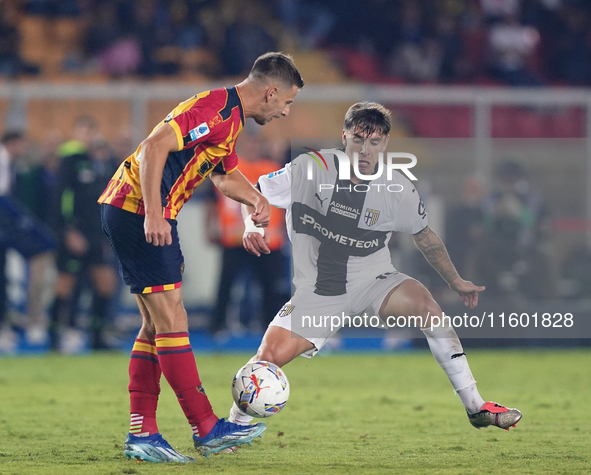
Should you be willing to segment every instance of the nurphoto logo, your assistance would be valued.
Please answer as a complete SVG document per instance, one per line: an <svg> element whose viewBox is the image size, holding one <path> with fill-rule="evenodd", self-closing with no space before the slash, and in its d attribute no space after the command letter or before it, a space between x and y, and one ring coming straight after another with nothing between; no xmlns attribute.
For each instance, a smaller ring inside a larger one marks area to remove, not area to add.
<svg viewBox="0 0 591 475"><path fill-rule="evenodd" d="M380 151L377 163L377 170L371 175L362 174L359 170L359 156L357 152L354 153L352 168L349 156L342 150L335 148L315 150L305 147L310 151L305 153L314 160L309 160L307 166L307 180L314 180L314 174L315 164L319 166L321 171L329 171L329 166L323 154L334 155L338 162L338 168L337 172L339 180L351 180L351 167L356 178L366 181L376 180L381 177L386 168L386 176L388 181L392 180L394 170L398 170L406 176L409 180L416 181L419 179L409 170L417 164L417 158L414 154L402 152L390 152L386 153L386 158L384 161L384 153ZM403 186L397 183L391 184L382 184L372 183L371 186L378 187L390 192L399 192L403 191ZM350 191L366 192L370 189L370 184L361 183L353 185ZM335 188L335 184L319 184L319 191ZM402 159L400 158L411 160L407 163L395 163L393 159Z"/></svg>

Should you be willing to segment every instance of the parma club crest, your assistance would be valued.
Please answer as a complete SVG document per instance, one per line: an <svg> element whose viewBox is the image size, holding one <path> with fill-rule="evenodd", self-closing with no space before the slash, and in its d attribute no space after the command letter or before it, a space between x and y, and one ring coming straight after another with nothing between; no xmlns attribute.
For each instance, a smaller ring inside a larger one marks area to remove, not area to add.
<svg viewBox="0 0 591 475"><path fill-rule="evenodd" d="M281 317L285 317L289 315L294 310L295 306L290 304L285 304L278 313L278 316Z"/></svg>
<svg viewBox="0 0 591 475"><path fill-rule="evenodd" d="M364 220L366 224L366 225L370 226L374 225L378 221L380 213L380 211L367 208L364 216Z"/></svg>

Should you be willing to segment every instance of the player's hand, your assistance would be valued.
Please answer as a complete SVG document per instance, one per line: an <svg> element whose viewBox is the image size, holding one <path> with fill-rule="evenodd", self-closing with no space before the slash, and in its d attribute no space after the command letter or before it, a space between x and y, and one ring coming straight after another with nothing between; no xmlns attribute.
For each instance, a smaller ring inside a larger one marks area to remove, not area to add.
<svg viewBox="0 0 591 475"><path fill-rule="evenodd" d="M85 254L88 250L89 245L87 239L78 231L74 230L70 230L66 232L65 239L65 245L69 252L76 256L81 256Z"/></svg>
<svg viewBox="0 0 591 475"><path fill-rule="evenodd" d="M257 227L267 227L270 222L271 211L269 201L263 196L261 194L258 202L254 204L255 211L252 213L251 218Z"/></svg>
<svg viewBox="0 0 591 475"><path fill-rule="evenodd" d="M478 303L478 294L486 289L484 286L477 286L469 281L462 280L459 276L448 284L453 291L457 292L460 298L464 303L466 307L475 308Z"/></svg>
<svg viewBox="0 0 591 475"><path fill-rule="evenodd" d="M243 245L246 250L250 253L260 258L261 253L268 254L271 252L268 246L270 244L270 240L268 232L264 231L264 236L257 232L245 232L243 236Z"/></svg>
<svg viewBox="0 0 591 475"><path fill-rule="evenodd" d="M144 228L146 241L156 246L163 246L172 244L171 226L165 218L160 215L145 215Z"/></svg>

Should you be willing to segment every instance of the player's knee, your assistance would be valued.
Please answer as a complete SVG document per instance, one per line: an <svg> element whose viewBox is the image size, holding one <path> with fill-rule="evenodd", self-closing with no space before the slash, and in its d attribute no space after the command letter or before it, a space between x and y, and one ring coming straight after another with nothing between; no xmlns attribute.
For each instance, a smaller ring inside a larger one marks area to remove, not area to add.
<svg viewBox="0 0 591 475"><path fill-rule="evenodd" d="M438 304L430 297L421 300L418 305L417 314L422 317L421 328L426 328L431 326L431 321L433 317L440 318L442 315L442 311Z"/></svg>
<svg viewBox="0 0 591 475"><path fill-rule="evenodd" d="M148 322L144 321L141 328L140 333L141 337L139 338L145 339L151 341L155 341L156 335L156 330L154 325L152 322Z"/></svg>

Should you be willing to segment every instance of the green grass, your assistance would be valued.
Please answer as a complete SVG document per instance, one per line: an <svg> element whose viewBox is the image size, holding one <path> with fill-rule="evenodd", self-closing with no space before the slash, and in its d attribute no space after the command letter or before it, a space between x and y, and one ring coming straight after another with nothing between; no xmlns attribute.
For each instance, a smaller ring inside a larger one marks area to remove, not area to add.
<svg viewBox="0 0 591 475"><path fill-rule="evenodd" d="M408 473L441 474L491 473L496 474L591 473L591 419L588 412L591 393L591 351L470 351L469 359L483 397L521 409L524 419L509 432L493 428L477 431L470 426L458 397L453 395L449 382L428 352L395 355L341 355L296 360L285 368L291 383L291 398L283 413L267 420L269 427L263 438L239 450L237 454L198 459L191 465L160 465L127 461L122 454L122 443L128 428L127 357L123 355L105 355L71 358L63 357L0 359L0 474L172 474L177 473L286 474ZM230 385L233 374L249 356L196 356L205 388L218 415L226 417L231 400ZM158 426L170 443L184 453L193 453L190 430L169 386L163 381Z"/></svg>

